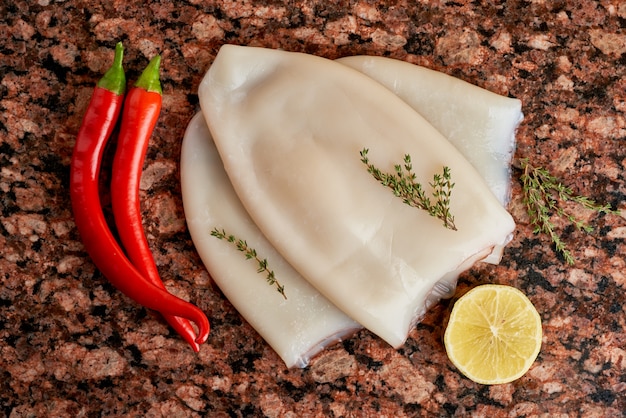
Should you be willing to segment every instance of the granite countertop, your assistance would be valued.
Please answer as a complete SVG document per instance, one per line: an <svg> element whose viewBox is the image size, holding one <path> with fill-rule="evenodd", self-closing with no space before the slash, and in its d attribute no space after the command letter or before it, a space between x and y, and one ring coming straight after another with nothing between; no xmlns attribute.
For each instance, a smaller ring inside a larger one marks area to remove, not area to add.
<svg viewBox="0 0 626 418"><path fill-rule="evenodd" d="M224 42L301 51L330 58L358 54L384 55L439 70L490 90L522 100L525 118L519 129L516 159L526 157L557 175L577 192L624 211L626 155L626 3L620 0L402 1L397 3L375 0L325 2L264 0L104 2L69 0L7 1L0 3L0 248L0 413L7 417L124 416L159 417L280 417L549 416L620 417L626 410L626 221L618 215L600 215L570 207L595 228L589 235L565 226L560 232L576 258L576 265L566 265L544 236L534 234L521 200L520 171L514 172L511 212L519 226L499 266L478 264L460 278L458 292L480 283L504 283L523 289L541 313L544 330L543 348L535 364L523 378L506 385L482 386L463 378L447 360L442 341L443 323L450 304L444 301L432 308L401 349L394 350L366 330L318 355L307 369L288 369L218 291L195 251L185 224L179 181L179 157L184 128L198 107L197 86ZM125 43L127 77L133 81L155 53L162 54L163 109L147 155L141 193L146 232L167 289L204 309L213 324L209 340L196 355L155 312L142 308L109 285L85 253L73 221L68 192L70 156L82 117L94 85L111 62L114 46L119 40Z"/></svg>

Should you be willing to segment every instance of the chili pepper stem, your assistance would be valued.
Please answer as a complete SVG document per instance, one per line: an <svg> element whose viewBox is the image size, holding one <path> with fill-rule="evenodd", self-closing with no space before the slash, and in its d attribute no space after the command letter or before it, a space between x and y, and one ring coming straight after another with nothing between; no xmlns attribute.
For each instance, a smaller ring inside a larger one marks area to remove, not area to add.
<svg viewBox="0 0 626 418"><path fill-rule="evenodd" d="M162 90L160 82L159 72L161 59L160 54L152 58L134 85L135 87L143 89L149 92L157 93L160 95L162 94Z"/></svg>
<svg viewBox="0 0 626 418"><path fill-rule="evenodd" d="M97 86L104 89L119 95L123 95L126 88L126 79L123 67L124 48L122 42L116 44L114 60L112 65L106 72L102 78L98 81Z"/></svg>

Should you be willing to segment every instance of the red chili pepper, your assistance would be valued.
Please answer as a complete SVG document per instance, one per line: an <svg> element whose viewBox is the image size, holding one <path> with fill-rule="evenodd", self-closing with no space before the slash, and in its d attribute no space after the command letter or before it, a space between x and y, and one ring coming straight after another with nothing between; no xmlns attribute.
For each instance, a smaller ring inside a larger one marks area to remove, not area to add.
<svg viewBox="0 0 626 418"><path fill-rule="evenodd" d="M197 307L152 284L139 273L124 254L106 223L99 196L99 177L101 162L105 146L116 124L122 105L126 81L122 66L123 46L117 43L114 63L97 85L87 109L77 137L71 162L70 177L70 195L75 221L86 250L99 270L116 288L142 306L168 314L187 318L195 322L199 329L197 340L199 344L207 340L209 329L208 320L203 312Z"/></svg>
<svg viewBox="0 0 626 418"><path fill-rule="evenodd" d="M159 77L160 56L156 55L150 62L126 97L123 109L121 127L112 169L111 195L113 214L121 242L129 258L142 275L155 285L165 290L156 265L143 228L140 203L139 188L148 143L158 119L162 103L162 92ZM196 342L195 330L187 319L165 314L164 318L191 346L195 352L199 351L199 346Z"/></svg>

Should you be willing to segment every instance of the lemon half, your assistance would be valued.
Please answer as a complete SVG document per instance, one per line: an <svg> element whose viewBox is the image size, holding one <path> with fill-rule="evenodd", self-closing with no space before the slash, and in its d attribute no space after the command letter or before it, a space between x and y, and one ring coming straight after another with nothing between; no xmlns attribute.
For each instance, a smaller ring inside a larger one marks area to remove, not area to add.
<svg viewBox="0 0 626 418"><path fill-rule="evenodd" d="M481 285L471 290L456 301L453 307L444 336L444 342L448 357L461 373L475 382L488 385L508 383L517 379L526 373L534 362L540 350L542 337L541 318L531 301L519 290L513 287L502 285Z"/></svg>

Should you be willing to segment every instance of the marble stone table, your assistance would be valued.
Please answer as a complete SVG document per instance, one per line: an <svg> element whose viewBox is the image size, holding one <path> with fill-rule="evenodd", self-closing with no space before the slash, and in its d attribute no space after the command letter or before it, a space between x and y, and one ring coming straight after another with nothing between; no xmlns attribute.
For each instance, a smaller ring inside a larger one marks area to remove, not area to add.
<svg viewBox="0 0 626 418"><path fill-rule="evenodd" d="M147 1L4 0L0 8L0 415L10 417L94 417L98 416L175 417L445 417L449 416L528 417L622 417L626 408L626 223L623 217L570 208L595 228L588 235L556 221L577 262L567 266L544 235L535 235L523 205L518 170L514 171L510 210L519 226L499 266L477 265L460 277L458 293L480 283L503 283L523 289L541 313L545 335L541 353L531 370L516 382L492 387L475 384L459 374L448 360L441 340L449 301L435 305L398 351L365 330L323 352L305 369L288 369L215 287L195 251L184 220L178 168L181 141L186 124L198 108L197 86L222 44L229 43L301 51L329 58L358 54L387 56L439 70L490 90L522 100L525 118L519 129L516 160L526 157L557 175L577 192L624 210L626 151L626 3L619 0L400 1L226 0ZM115 43L122 40L126 47L125 67L132 81L156 52L162 55L163 110L148 151L141 190L145 229L167 289L205 309L213 325L209 340L196 355L156 313L142 308L110 286L85 254L71 214L68 188L71 151L93 86L110 63Z"/></svg>

